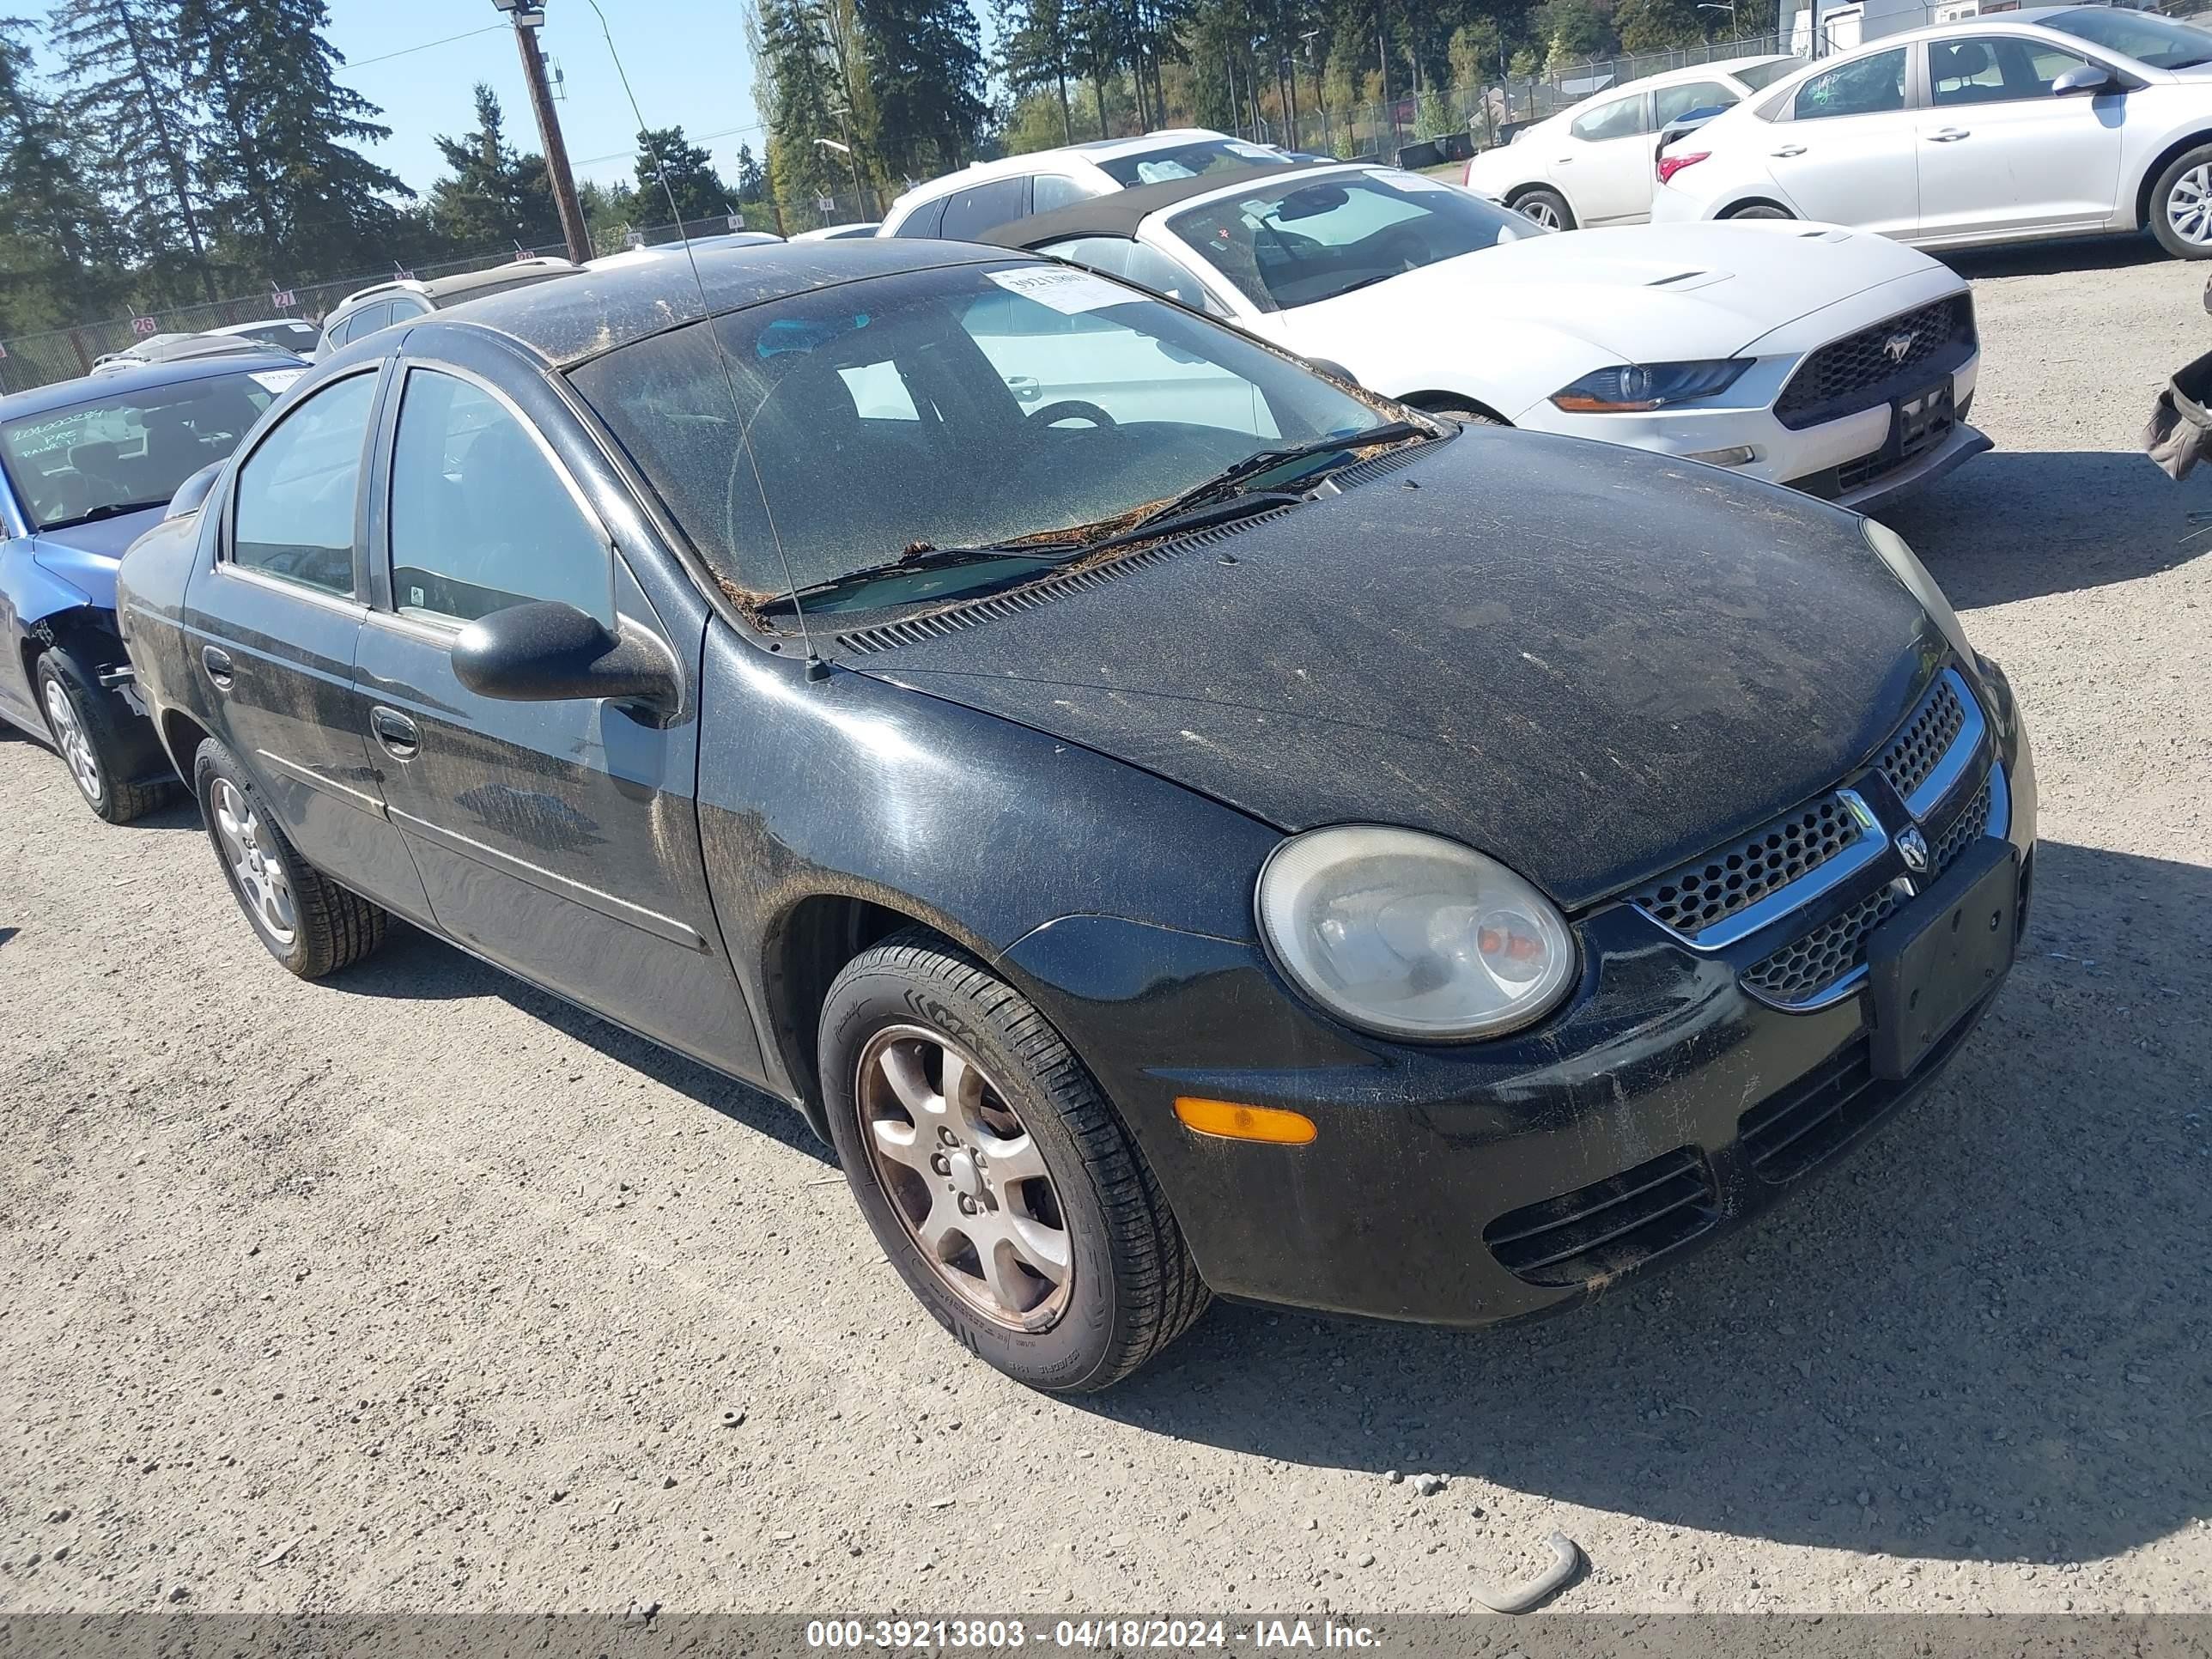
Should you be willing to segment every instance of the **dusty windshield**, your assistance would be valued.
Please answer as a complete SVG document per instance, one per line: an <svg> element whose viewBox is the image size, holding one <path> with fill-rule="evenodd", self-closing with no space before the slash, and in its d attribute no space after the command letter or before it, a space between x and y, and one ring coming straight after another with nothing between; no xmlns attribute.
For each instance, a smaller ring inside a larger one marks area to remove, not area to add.
<svg viewBox="0 0 2212 1659"><path fill-rule="evenodd" d="M912 562L822 599L822 608L913 604L1002 584L1013 575L1002 562L958 565L927 556L1103 526L1170 500L1261 453L1383 428L1372 407L1236 333L1083 270L1024 264L902 273L759 306L716 319L723 356L699 323L644 340L577 368L571 379L619 438L717 575L742 594L764 599Z"/></svg>
<svg viewBox="0 0 2212 1659"><path fill-rule="evenodd" d="M304 370L272 369L192 379L25 416L0 426L0 453L34 528L50 530L166 504L183 481L204 466L225 459L274 397Z"/></svg>
<svg viewBox="0 0 2212 1659"><path fill-rule="evenodd" d="M1390 169L1267 179L1247 192L1212 199L1173 216L1168 227L1263 311L1274 312L1327 300L1414 269L1547 232L1523 216L1436 180Z"/></svg>

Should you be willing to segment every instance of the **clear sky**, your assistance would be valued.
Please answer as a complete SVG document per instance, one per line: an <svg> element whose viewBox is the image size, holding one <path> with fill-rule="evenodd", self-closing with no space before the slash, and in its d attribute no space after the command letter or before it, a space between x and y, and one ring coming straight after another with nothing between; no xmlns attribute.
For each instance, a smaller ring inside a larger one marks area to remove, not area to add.
<svg viewBox="0 0 2212 1659"><path fill-rule="evenodd" d="M432 135L459 136L473 126L472 86L487 81L501 98L511 143L534 151L539 145L511 28L489 0L331 0L328 37L349 60L340 80L380 106L392 137L373 150L378 161L421 192L445 170ZM750 142L757 156L763 148L738 0L599 0L647 123L655 128L682 125L690 140L707 147L725 179L734 178L737 146ZM609 181L630 175L637 126L589 0L547 0L542 47L563 75L565 98L556 105L577 178Z"/></svg>

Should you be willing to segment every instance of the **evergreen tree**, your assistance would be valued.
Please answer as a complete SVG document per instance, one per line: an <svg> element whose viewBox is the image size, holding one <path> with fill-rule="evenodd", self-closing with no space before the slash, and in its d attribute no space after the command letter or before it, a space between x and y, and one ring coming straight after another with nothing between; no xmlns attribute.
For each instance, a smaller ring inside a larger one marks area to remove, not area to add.
<svg viewBox="0 0 2212 1659"><path fill-rule="evenodd" d="M805 0L758 0L745 21L756 71L754 94L768 132L766 169L769 192L786 229L799 228L819 220L813 202L817 196L834 194L840 184L833 164L840 159L814 142L838 131L838 74L825 37Z"/></svg>
<svg viewBox="0 0 2212 1659"><path fill-rule="evenodd" d="M21 37L27 24L0 20L0 327L15 333L71 321L80 310L112 304L121 291L122 240L88 179L93 170L71 128L33 78L32 53Z"/></svg>
<svg viewBox="0 0 2212 1659"><path fill-rule="evenodd" d="M503 248L513 243L531 248L562 240L545 161L541 155L517 154L504 141L502 107L489 85L480 83L475 88L476 130L458 139L438 135L434 139L453 174L433 187L428 204L432 221L441 237L459 252L477 252Z"/></svg>
<svg viewBox="0 0 2212 1659"><path fill-rule="evenodd" d="M193 113L185 93L186 67L179 54L179 0L62 0L51 15L50 38L67 83L66 117L78 130L100 135L98 184L121 207L134 252L160 285L166 272L183 268L208 301L218 298L194 175Z"/></svg>
<svg viewBox="0 0 2212 1659"><path fill-rule="evenodd" d="M325 0L180 0L178 27L191 68L186 88L208 111L201 164L217 236L236 261L260 277L288 282L381 266L400 216L392 198L412 198L408 186L352 146L389 136L374 104L336 82L334 71L344 60L321 33L329 20Z"/></svg>
<svg viewBox="0 0 2212 1659"><path fill-rule="evenodd" d="M1622 52L1632 53L1664 50L1700 43L1704 38L1704 21L1694 0L1619 0L1613 19Z"/></svg>
<svg viewBox="0 0 2212 1659"><path fill-rule="evenodd" d="M763 199L766 191L765 174L750 144L742 143L738 147L736 167L736 191L738 203L757 203Z"/></svg>
<svg viewBox="0 0 2212 1659"><path fill-rule="evenodd" d="M875 147L888 165L920 175L950 171L975 151L987 112L979 27L969 0L854 0L854 9L866 50L869 85L875 107Z"/></svg>
<svg viewBox="0 0 2212 1659"><path fill-rule="evenodd" d="M714 167L708 151L689 142L681 125L640 132L635 168L641 210L653 220L665 215L672 195L677 219L686 223L727 214L732 194Z"/></svg>

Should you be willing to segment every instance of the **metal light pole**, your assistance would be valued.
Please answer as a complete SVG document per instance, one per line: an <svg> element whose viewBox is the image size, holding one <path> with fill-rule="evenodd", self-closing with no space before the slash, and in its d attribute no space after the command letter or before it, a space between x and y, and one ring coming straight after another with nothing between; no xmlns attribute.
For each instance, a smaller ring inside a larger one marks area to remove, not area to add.
<svg viewBox="0 0 2212 1659"><path fill-rule="evenodd" d="M539 131L555 202L571 260L580 264L592 257L592 250L548 83L544 63L538 44L537 31L543 27L544 0L492 0L496 9L508 16L513 24L524 72Z"/></svg>

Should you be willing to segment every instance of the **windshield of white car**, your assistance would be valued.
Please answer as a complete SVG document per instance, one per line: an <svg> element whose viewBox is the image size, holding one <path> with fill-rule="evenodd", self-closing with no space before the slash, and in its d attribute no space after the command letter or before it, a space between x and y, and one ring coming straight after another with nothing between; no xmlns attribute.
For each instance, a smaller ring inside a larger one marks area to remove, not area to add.
<svg viewBox="0 0 2212 1659"><path fill-rule="evenodd" d="M2044 25L2153 67L2170 70L2193 67L2212 62L2212 33L2162 16L2108 7L2088 7L2039 18Z"/></svg>
<svg viewBox="0 0 2212 1659"><path fill-rule="evenodd" d="M913 271L843 284L727 314L710 325L697 322L626 346L572 370L571 380L614 432L718 580L742 602L769 605L793 588L824 593L807 609L853 609L928 602L1039 574L1065 548L1034 561L931 559L939 550L1006 550L1011 543L1101 539L1258 453L1384 428L1391 416L1246 337L1097 276L1065 266L1026 263ZM1310 469L1348 464L1317 455Z"/></svg>
<svg viewBox="0 0 2212 1659"><path fill-rule="evenodd" d="M1752 90L1759 90L1806 66L1803 59L1784 57L1766 62L1737 66L1724 71L1732 78Z"/></svg>
<svg viewBox="0 0 2212 1659"><path fill-rule="evenodd" d="M1096 164L1123 188L1169 182L1280 162L1283 154L1269 147L1238 140L1217 137L1170 145L1157 149L1096 159Z"/></svg>
<svg viewBox="0 0 2212 1659"><path fill-rule="evenodd" d="M1221 273L1263 312L1277 312L1328 300L1415 269L1547 233L1524 216L1437 180L1386 168L1322 176L1272 179L1242 195L1213 199L1172 216L1168 228Z"/></svg>
<svg viewBox="0 0 2212 1659"><path fill-rule="evenodd" d="M184 480L210 464L225 459L276 393L303 371L278 369L193 379L33 415L0 424L0 455L34 529L50 531L166 504Z"/></svg>

